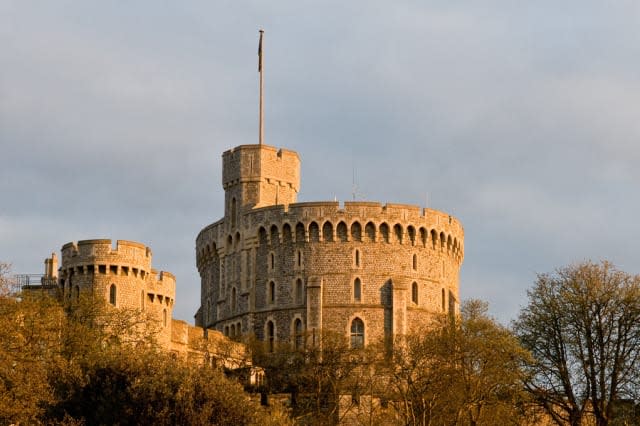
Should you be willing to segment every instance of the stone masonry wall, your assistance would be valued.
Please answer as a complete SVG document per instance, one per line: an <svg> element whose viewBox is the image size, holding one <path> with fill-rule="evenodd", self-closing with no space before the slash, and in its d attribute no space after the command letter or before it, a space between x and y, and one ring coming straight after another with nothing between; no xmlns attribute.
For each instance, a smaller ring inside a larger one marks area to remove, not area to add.
<svg viewBox="0 0 640 426"><path fill-rule="evenodd" d="M277 341L288 341L293 334L292 323L299 316L306 322L306 295L299 295L298 279L303 283L302 292L310 278L319 278L322 284L322 328L347 333L351 319L357 316L365 322L365 341L374 341L393 334L403 334L428 322L433 313L447 311L459 301L458 276L463 257L463 228L455 218L438 211L403 205L382 205L377 203L347 202L341 207L337 202L292 204L252 210L244 214L236 227L232 229L224 219L204 229L197 238L197 261L202 279L202 310L204 326L217 329L227 334L253 334L264 338L266 320L274 321ZM361 297L359 301L354 299L354 282L360 279ZM396 309L402 311L393 315L394 296ZM397 304L400 297L404 298L403 303ZM415 283L417 294L412 292Z"/></svg>

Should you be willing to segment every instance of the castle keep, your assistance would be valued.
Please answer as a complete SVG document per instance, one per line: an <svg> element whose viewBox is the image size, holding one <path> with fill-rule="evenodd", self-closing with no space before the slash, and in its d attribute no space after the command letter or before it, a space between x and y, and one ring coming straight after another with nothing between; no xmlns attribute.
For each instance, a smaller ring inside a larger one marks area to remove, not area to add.
<svg viewBox="0 0 640 426"><path fill-rule="evenodd" d="M296 152L260 144L239 146L223 153L222 183L225 191L225 216L201 230L196 240L196 260L201 279L201 305L196 315L196 325L218 330L231 337L255 335L272 347L277 343L305 344L303 335L313 335L322 329L344 334L354 347L404 334L427 323L436 313L457 311L459 296L459 270L463 260L464 234L461 222L446 213L416 206L370 202L316 202L296 203L300 179L300 160Z"/></svg>

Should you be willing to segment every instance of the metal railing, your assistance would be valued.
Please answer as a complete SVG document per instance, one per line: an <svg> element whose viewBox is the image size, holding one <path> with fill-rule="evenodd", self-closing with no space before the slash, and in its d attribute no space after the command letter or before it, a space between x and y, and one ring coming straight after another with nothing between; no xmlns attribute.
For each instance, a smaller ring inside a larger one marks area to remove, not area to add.
<svg viewBox="0 0 640 426"><path fill-rule="evenodd" d="M12 292L21 292L22 290L39 289L49 289L56 288L58 285L57 278L46 277L44 274L17 274L9 278L9 285Z"/></svg>

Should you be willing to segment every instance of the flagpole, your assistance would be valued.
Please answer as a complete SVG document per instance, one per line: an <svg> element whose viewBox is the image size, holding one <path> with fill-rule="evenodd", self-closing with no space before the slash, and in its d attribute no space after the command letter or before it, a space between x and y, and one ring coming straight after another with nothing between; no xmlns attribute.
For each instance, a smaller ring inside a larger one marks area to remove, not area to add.
<svg viewBox="0 0 640 426"><path fill-rule="evenodd" d="M258 52L259 60L258 68L259 72L259 144L262 145L264 141L264 88L263 65L263 45L262 47L264 30L260 29L259 31L260 35Z"/></svg>

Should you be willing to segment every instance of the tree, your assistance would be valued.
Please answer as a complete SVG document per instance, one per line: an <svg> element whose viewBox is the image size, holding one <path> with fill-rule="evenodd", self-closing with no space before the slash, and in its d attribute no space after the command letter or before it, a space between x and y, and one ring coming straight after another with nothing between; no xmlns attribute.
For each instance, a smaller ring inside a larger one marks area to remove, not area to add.
<svg viewBox="0 0 640 426"><path fill-rule="evenodd" d="M0 261L0 297L4 297L8 295L11 290L10 285L9 274L12 266L8 263Z"/></svg>
<svg viewBox="0 0 640 426"><path fill-rule="evenodd" d="M219 371L207 366L176 359L156 347L142 311L114 309L101 299L81 296L78 300L62 301L42 291L26 291L19 294L0 293L0 424L63 424L67 425L102 424L148 424L289 425L288 417L274 409L267 411L251 400L238 383L228 379ZM0 285L8 271L0 264Z"/></svg>
<svg viewBox="0 0 640 426"><path fill-rule="evenodd" d="M41 412L42 405L52 402L51 391L48 379L48 368L60 352L59 334L64 317L62 307L55 301L39 293L26 294L20 299L7 296L0 296L0 424L37 424L37 419Z"/></svg>
<svg viewBox="0 0 640 426"><path fill-rule="evenodd" d="M79 374L71 374L65 370L55 371L51 379L57 402L49 404L42 418L45 424L73 420L88 424L104 424L203 425L207 424L226 425L280 425L289 423L285 415L271 414L250 399L239 384L228 379L220 371L207 366L194 365L179 359L174 359L168 354L140 348L132 350L111 351L92 362L80 361Z"/></svg>
<svg viewBox="0 0 640 426"><path fill-rule="evenodd" d="M497 323L487 315L487 303L473 300L464 303L459 318L443 315L423 332L407 336L403 344L397 344L391 366L392 374L390 399L403 418L404 424L417 425L445 425L518 424L522 419L525 397L523 391L524 374L522 367L529 356L509 330Z"/></svg>
<svg viewBox="0 0 640 426"><path fill-rule="evenodd" d="M274 393L287 392L291 393L292 416L302 424L315 425L340 424L348 416L351 420L371 415L370 404L366 404L366 409L360 405L361 397L369 402L371 393L379 394L374 367L380 353L373 345L366 348L352 349L345 335L329 331L323 331L311 336L306 336L307 341L316 343L296 348L294 344L282 343L272 350L262 342L256 341L251 343L254 362L265 368L267 380L266 392Z"/></svg>
<svg viewBox="0 0 640 426"><path fill-rule="evenodd" d="M528 389L537 401L557 424L580 425L585 416L592 417L598 426L609 425L621 411L616 409L629 400L637 402L640 371L640 278L618 270L608 262L595 263L587 262L558 269L554 274L540 274L533 288L528 291L528 304L520 313L513 325L523 345L532 352L536 362L530 363L531 379L527 383Z"/></svg>

